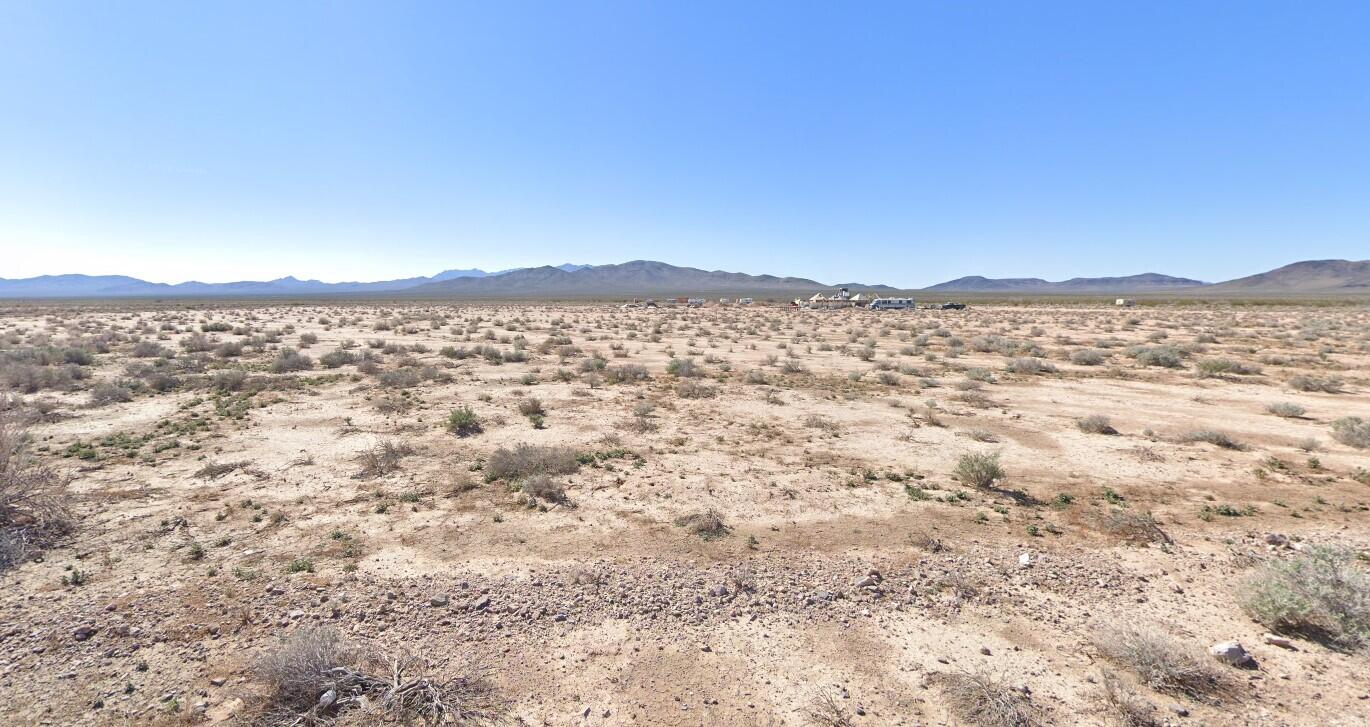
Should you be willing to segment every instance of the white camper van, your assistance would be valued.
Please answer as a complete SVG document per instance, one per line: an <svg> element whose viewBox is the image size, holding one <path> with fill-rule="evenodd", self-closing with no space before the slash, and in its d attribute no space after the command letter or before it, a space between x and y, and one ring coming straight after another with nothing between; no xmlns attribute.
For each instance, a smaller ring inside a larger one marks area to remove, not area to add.
<svg viewBox="0 0 1370 727"><path fill-rule="evenodd" d="M869 307L872 310L895 310L912 309L916 308L914 299L910 298L875 298L870 302Z"/></svg>

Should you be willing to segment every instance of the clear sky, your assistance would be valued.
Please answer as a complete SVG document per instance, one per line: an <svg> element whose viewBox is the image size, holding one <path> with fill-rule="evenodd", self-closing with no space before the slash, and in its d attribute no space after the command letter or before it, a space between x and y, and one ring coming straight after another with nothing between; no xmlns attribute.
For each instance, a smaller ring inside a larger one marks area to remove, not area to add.
<svg viewBox="0 0 1370 727"><path fill-rule="evenodd" d="M1064 277L1158 272L1213 280L1253 273L1304 258L1370 258L1370 2L1153 1L725 2L192 2L0 2L0 278L55 273L126 274L162 282L311 277L332 281L428 275L446 268L618 262L642 258L714 269L920 286L963 275Z"/></svg>

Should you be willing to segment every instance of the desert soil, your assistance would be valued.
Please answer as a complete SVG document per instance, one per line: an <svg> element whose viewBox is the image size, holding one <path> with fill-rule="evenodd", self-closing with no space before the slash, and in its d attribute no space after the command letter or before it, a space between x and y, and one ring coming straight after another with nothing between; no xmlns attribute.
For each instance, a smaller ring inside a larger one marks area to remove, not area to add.
<svg viewBox="0 0 1370 727"><path fill-rule="evenodd" d="M0 311L2 348L84 345L96 352L76 380L16 387L10 406L29 413L32 453L68 478L74 532L0 576L0 722L7 724L253 724L268 697L253 665L292 634L323 627L378 653L415 652L433 675L483 673L507 707L507 721L532 725L809 725L931 725L971 723L948 703L938 675L986 674L1025 696L1042 724L1111 724L1119 719L1100 696L1106 673L1128 680L1160 724L1347 725L1370 723L1370 661L1359 653L1296 637L1289 648L1270 644L1235 595L1255 567L1316 545L1370 549L1370 453L1333 439L1331 421L1370 414L1370 311L1364 306L982 306L963 311L817 312L778 307L624 310L612 305L472 305L343 303L9 306ZM1155 691L1100 652L1101 629L1133 623L1206 655L1209 645L1235 639L1257 660L1252 668L1222 667L1240 688L1220 701ZM573 460L549 478L565 495L525 493L520 477L492 472L491 462L522 444ZM1005 475L989 487L969 486L954 475L963 454L997 454ZM1177 366L1146 365L1131 347L1167 348L1182 357ZM450 432L449 413L470 406L480 431ZM310 358L309 369L272 370L287 346ZM1084 432L1078 420L1103 414L1117 434ZM1295 390L1291 379L1337 380L1328 392ZM120 386L128 401L93 399L98 384ZM1205 430L1230 436L1230 449L1187 436ZM1302 406L1299 417L1267 413L1279 401ZM351 360L326 369L322 357L341 349Z"/></svg>

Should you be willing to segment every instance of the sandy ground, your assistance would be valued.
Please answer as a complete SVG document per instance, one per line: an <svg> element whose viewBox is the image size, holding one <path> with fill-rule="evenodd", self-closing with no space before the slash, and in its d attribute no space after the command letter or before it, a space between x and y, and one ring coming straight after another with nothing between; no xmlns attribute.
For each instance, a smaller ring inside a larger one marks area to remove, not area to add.
<svg viewBox="0 0 1370 727"><path fill-rule="evenodd" d="M810 714L827 697L853 725L975 724L948 703L940 675L986 674L1030 697L1039 724L1117 724L1100 695L1104 674L1119 674L1152 706L1155 724L1349 725L1370 723L1368 656L1297 638L1291 649L1270 645L1234 595L1255 567L1312 545L1370 548L1370 452L1333 439L1331 421L1370 414L1370 311L1365 307L986 307L944 312L813 312L773 307L627 311L611 306L309 305L266 307L10 307L0 317L4 349L101 341L82 381L19 394L42 411L31 426L33 452L71 479L69 500L80 525L66 541L0 576L0 721L9 724L252 724L267 696L253 664L291 635L324 625L376 652L412 651L438 676L482 671L505 703L508 722L535 725L838 725ZM1255 668L1222 667L1239 688L1221 701L1153 691L1099 652L1101 627L1137 623L1192 650L1236 639L1257 659ZM516 478L490 476L495 451L525 445L569 448L581 459L576 472L552 475L566 497L528 497ZM1006 476L989 489L968 486L953 475L965 453L997 453ZM1115 512L1153 516L1164 536L1147 537L1109 525ZM1137 346L1172 347L1183 357L1176 368L1146 365L1128 354ZM381 472L363 473L362 454L386 442L408 449ZM446 427L450 411L469 405L482 431L459 437ZM274 372L270 364L286 346L311 357L311 369ZM711 510L725 529L702 536L677 521ZM97 383L124 386L131 400L91 405ZM1340 380L1336 393L1295 390L1297 376ZM1228 434L1238 449L1185 439L1201 429ZM1083 432L1078 419L1106 415L1116 435ZM322 356L340 350L375 358L323 368ZM1247 367L1203 377L1199 363L1221 359ZM1266 412L1272 402L1296 402L1305 412L1291 419ZM697 377L668 374L671 359L691 359ZM645 379L614 380L622 366L643 366ZM1048 365L1041 372L1007 366L1026 357ZM160 355L134 356L138 342L162 345ZM1099 365L1075 364L1082 349L1100 353ZM234 340L248 343L239 354L216 349ZM540 402L541 422L519 409Z"/></svg>

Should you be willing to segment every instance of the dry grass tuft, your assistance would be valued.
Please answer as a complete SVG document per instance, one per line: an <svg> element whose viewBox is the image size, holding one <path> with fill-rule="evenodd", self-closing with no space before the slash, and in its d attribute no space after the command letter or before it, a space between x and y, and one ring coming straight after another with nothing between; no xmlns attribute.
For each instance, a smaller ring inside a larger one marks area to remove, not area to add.
<svg viewBox="0 0 1370 727"><path fill-rule="evenodd" d="M414 450L408 444L391 440L382 440L360 454L358 458L361 468L356 476L360 479L369 479L379 477L399 469L401 460L406 456L413 454Z"/></svg>
<svg viewBox="0 0 1370 727"><path fill-rule="evenodd" d="M73 523L71 515L65 504L68 480L30 456L28 449L29 436L13 412L0 410L0 571L23 561L35 547L41 547L71 530Z"/></svg>
<svg viewBox="0 0 1370 727"><path fill-rule="evenodd" d="M1156 706L1144 697L1138 694L1132 686L1112 671L1105 671L1100 678L1100 698L1103 703L1105 714L1121 727L1159 727L1164 723L1158 718Z"/></svg>
<svg viewBox="0 0 1370 727"><path fill-rule="evenodd" d="M982 727L1029 727L1040 723L1038 711L1031 702L1026 690L1013 687L986 673L959 672L934 674L933 679L947 700L949 709L960 721Z"/></svg>
<svg viewBox="0 0 1370 727"><path fill-rule="evenodd" d="M488 725L499 722L505 707L487 681L479 673L442 681L412 674L420 659L408 654L383 658L367 654L341 641L332 629L323 628L298 631L256 662L255 675L268 688L263 721L270 725L312 726L328 724L345 715L354 715L364 723Z"/></svg>
<svg viewBox="0 0 1370 727"><path fill-rule="evenodd" d="M1133 671L1148 687L1167 694L1187 696L1201 701L1218 702L1230 697L1236 692L1233 682L1217 663L1165 634L1156 626L1145 627L1130 623L1121 623L1101 626L1095 634L1095 644L1105 658Z"/></svg>

